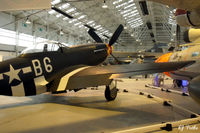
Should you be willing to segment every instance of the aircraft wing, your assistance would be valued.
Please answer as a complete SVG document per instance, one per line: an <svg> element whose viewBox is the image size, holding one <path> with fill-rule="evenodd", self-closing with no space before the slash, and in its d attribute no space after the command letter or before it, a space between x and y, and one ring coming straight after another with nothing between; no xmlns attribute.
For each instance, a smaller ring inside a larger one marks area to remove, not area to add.
<svg viewBox="0 0 200 133"><path fill-rule="evenodd" d="M92 87L104 85L109 85L112 80L112 79L136 75L165 72L166 71L171 71L179 69L187 65L194 63L193 61L188 61L186 62L177 62L157 63L151 63L137 64L119 65L99 66L83 67L66 74L66 75L59 79L57 78L54 83L58 86L53 85L55 90L56 87L58 89L55 91L63 91L67 89L71 90L76 89L88 87Z"/></svg>
<svg viewBox="0 0 200 133"><path fill-rule="evenodd" d="M190 11L195 10L199 10L200 6L200 1L198 0L149 0L152 1L157 2L163 4L175 7L176 8L178 8L188 10Z"/></svg>
<svg viewBox="0 0 200 133"><path fill-rule="evenodd" d="M149 52L125 52L117 51L113 51L113 55L118 58L123 57L128 57L137 58L141 55L145 56L143 57L146 58L157 58L161 56L162 54L163 56L163 53Z"/></svg>

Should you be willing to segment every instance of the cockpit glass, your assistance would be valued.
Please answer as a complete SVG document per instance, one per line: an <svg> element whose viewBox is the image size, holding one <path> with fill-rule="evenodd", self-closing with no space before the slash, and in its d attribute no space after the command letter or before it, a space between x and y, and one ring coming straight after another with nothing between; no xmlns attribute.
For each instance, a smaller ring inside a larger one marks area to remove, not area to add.
<svg viewBox="0 0 200 133"><path fill-rule="evenodd" d="M56 44L48 44L44 43L42 44L38 44L34 46L30 47L27 48L22 51L21 54L33 53L44 52L53 51L57 51L59 48L60 47Z"/></svg>

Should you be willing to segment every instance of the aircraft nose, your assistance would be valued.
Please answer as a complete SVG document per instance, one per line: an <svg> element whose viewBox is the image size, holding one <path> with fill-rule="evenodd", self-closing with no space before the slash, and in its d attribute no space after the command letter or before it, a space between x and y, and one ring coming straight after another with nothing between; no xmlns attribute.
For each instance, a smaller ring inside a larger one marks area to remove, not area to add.
<svg viewBox="0 0 200 133"><path fill-rule="evenodd" d="M108 44L106 45L107 47L107 55L110 56L108 55L112 54L113 47Z"/></svg>
<svg viewBox="0 0 200 133"><path fill-rule="evenodd" d="M188 87L189 89L188 90L190 95L196 102L200 104L200 76L197 77L195 77L192 81L191 80L189 86Z"/></svg>

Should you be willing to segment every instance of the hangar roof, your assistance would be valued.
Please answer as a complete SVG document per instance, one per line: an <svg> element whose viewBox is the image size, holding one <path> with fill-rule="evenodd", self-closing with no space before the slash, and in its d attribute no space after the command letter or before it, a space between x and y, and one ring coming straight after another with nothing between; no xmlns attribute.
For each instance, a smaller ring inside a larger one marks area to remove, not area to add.
<svg viewBox="0 0 200 133"><path fill-rule="evenodd" d="M76 40L87 40L87 42L94 42L91 38L87 33L89 27L94 28L97 33L107 42L119 24L122 24L126 27L119 39L118 44L114 46L119 50L127 50L134 49L141 50L148 49L152 47L156 44L175 44L181 40L182 36L181 35L177 41L177 30L179 35L183 28L179 31L177 27L174 15L175 9L167 6L149 1L133 0L52 0L52 6L68 15L67 17L57 11L50 9L51 10L24 11L6 12L13 15L17 18L21 18L28 19L35 23L38 23L62 32L75 36L79 39ZM102 6L106 7L107 4L107 9Z"/></svg>

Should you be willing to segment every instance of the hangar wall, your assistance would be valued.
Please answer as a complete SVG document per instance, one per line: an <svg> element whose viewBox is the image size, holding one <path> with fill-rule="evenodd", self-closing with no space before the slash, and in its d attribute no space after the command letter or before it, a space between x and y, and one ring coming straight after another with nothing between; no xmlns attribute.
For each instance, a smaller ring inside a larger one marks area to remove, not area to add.
<svg viewBox="0 0 200 133"><path fill-rule="evenodd" d="M0 24L0 36L1 42L0 40L0 45L7 45L9 46L7 47L12 47L8 45L17 45L15 50L18 50L18 47L21 46L25 48L26 47L30 47L31 45L35 45L39 43L43 42L47 40L51 40L56 41L63 43L67 45L74 45L82 43L86 43L85 40L80 39L79 37L70 35L66 33L64 35L60 35L59 28L52 28L45 26L44 25L32 22L31 24L26 24L25 21L27 20L23 19L19 20L21 18L17 18L11 14L7 14L2 12L0 12L0 19L1 17ZM0 47L0 51L3 51L2 47Z"/></svg>

